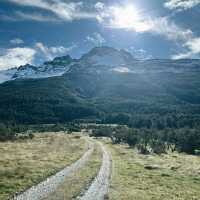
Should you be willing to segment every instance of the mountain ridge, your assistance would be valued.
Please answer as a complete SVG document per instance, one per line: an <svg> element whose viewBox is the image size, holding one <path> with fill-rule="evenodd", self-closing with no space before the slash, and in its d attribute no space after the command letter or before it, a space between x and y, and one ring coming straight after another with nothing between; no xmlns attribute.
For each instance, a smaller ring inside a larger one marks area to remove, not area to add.
<svg viewBox="0 0 200 200"><path fill-rule="evenodd" d="M199 70L200 66L200 60L196 59L181 59L179 60L161 59L139 60L135 59L133 55L128 52L124 50L119 50L109 47L96 47L92 49L87 53L83 55L80 59L74 59L69 55L54 58L52 61L48 61L39 66L36 66L28 64L11 69L2 71L0 71L0 83L11 80L19 79L38 78L45 78L57 76L61 76L69 71L78 70L80 69L80 71L85 70L101 73L106 70L107 71L118 73L143 73L147 72L152 73L166 71L164 72L169 72L180 73L184 70Z"/></svg>

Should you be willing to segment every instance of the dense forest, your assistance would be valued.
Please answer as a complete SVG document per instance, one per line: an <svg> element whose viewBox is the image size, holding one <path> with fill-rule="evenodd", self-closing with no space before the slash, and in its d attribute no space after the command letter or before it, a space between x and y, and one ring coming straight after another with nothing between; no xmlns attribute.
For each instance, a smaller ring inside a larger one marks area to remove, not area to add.
<svg viewBox="0 0 200 200"><path fill-rule="evenodd" d="M198 128L200 124L200 73L186 72L188 73L172 74L161 73L153 74L119 74L107 73L100 75L93 73L88 73L74 73L66 74L61 77L56 77L44 79L34 79L10 81L0 85L0 121L23 124L40 124L63 123L75 120L89 121L105 123L110 123L125 124L137 128L154 128L158 129L171 128L181 128L185 127L192 128Z"/></svg>

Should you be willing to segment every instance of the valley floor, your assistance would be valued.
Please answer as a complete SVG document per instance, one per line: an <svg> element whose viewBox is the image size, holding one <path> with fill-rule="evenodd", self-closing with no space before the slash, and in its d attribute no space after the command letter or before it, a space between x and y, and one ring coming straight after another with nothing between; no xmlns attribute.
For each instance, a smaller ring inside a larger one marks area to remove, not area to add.
<svg viewBox="0 0 200 200"><path fill-rule="evenodd" d="M56 186L54 191L41 198L43 200L60 200L81 199L102 200L104 199L117 200L200 200L200 157L183 154L173 153L158 155L144 155L140 154L134 149L130 148L126 145L113 145L108 139L90 139L84 135L75 134L69 135L62 133L49 133L47 134L37 134L33 140L24 140L13 142L0 143L0 200L4 200L9 198L16 192L22 191L45 180L48 177L55 174L61 170L67 168L69 174L63 180L60 185ZM82 157L86 160L80 164L79 161ZM79 167L75 164L79 162Z"/></svg>
<svg viewBox="0 0 200 200"><path fill-rule="evenodd" d="M111 183L109 193L109 200L115 200L119 199L124 200L200 200L200 157L182 154L175 153L162 155L161 156L155 155L143 155L139 154L136 150L132 149L125 145L114 145L109 142L105 142L112 155L113 162L112 165L112 170Z"/></svg>

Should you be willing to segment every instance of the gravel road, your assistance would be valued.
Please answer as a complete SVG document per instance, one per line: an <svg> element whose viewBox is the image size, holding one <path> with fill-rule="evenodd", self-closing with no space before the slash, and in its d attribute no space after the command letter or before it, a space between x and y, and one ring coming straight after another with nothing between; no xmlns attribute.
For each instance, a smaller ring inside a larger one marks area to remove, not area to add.
<svg viewBox="0 0 200 200"><path fill-rule="evenodd" d="M103 153L102 164L99 172L97 176L89 188L86 192L82 197L78 197L79 200L104 200L105 197L108 192L109 187L109 183L111 171L111 167L112 163L110 154L107 151L105 147L102 143L98 142L101 147Z"/></svg>
<svg viewBox="0 0 200 200"><path fill-rule="evenodd" d="M50 177L46 180L40 183L36 186L34 186L29 189L23 193L15 196L16 197L11 198L11 200L41 200L45 198L57 189L57 187L63 183L66 177L70 176L72 175L82 167L84 166L84 165L89 159L94 149L94 145L90 142L88 144L88 149L80 159L71 165L67 167L61 171L57 173L57 174Z"/></svg>

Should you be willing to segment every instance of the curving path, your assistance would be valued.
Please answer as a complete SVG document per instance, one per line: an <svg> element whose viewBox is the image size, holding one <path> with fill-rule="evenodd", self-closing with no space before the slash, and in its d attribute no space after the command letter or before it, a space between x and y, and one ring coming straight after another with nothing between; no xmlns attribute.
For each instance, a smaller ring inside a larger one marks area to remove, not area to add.
<svg viewBox="0 0 200 200"><path fill-rule="evenodd" d="M57 189L57 187L63 183L66 177L70 176L84 166L84 165L89 159L94 149L94 145L90 142L89 141L88 148L88 149L80 159L71 165L65 168L61 171L57 173L57 174L50 177L46 180L40 183L36 186L34 186L29 189L23 193L11 198L13 200L41 200L47 197L53 192Z"/></svg>
<svg viewBox="0 0 200 200"><path fill-rule="evenodd" d="M97 176L89 188L86 192L82 197L78 197L78 199L83 200L104 200L108 192L109 187L109 183L111 171L111 167L112 163L110 154L107 151L105 147L102 143L99 142L99 144L101 148L103 153L102 164L99 172Z"/></svg>

